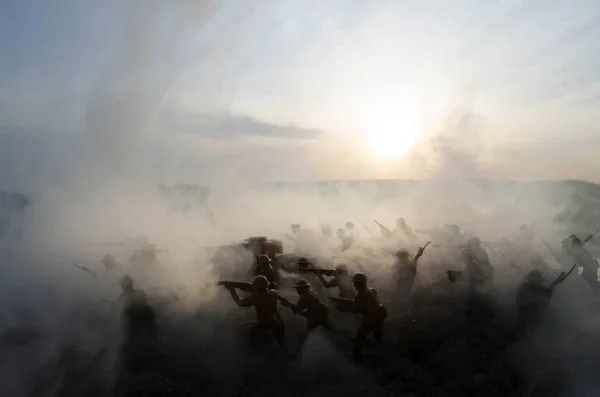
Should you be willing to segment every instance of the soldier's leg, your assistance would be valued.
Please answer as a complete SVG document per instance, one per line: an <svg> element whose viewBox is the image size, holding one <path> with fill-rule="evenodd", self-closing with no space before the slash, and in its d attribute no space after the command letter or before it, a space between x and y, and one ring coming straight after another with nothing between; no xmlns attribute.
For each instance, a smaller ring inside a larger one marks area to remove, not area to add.
<svg viewBox="0 0 600 397"><path fill-rule="evenodd" d="M279 346L283 346L285 339L285 328L283 324L284 323L274 323L270 328L270 329L276 340L279 345Z"/></svg>
<svg viewBox="0 0 600 397"><path fill-rule="evenodd" d="M255 343L259 340L261 335L264 331L264 327L259 323L254 323L250 328L248 331L248 336L251 342Z"/></svg>
<svg viewBox="0 0 600 397"><path fill-rule="evenodd" d="M317 329L320 324L318 321L307 319L306 328L305 332L301 335L300 339L300 343L302 346L310 334L311 333L315 330Z"/></svg>
<svg viewBox="0 0 600 397"><path fill-rule="evenodd" d="M371 329L375 340L378 345L381 343L383 335L383 322L380 322Z"/></svg>
<svg viewBox="0 0 600 397"><path fill-rule="evenodd" d="M355 336L354 346L353 353L353 358L357 361L362 361L364 340L371 329L363 320Z"/></svg>

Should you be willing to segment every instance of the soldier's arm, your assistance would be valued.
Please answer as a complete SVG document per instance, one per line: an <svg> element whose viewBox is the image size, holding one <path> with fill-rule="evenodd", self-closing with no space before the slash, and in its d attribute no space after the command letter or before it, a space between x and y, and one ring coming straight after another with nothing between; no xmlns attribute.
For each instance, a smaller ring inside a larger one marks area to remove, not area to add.
<svg viewBox="0 0 600 397"><path fill-rule="evenodd" d="M280 302L282 306L290 308L294 309L295 305L285 298L280 295L276 290L271 290L270 293Z"/></svg>
<svg viewBox="0 0 600 397"><path fill-rule="evenodd" d="M308 300L301 297L298 301L296 305L293 305L293 309L294 313L298 314L302 314L308 307Z"/></svg>
<svg viewBox="0 0 600 397"><path fill-rule="evenodd" d="M339 287L339 283L337 279L335 278L333 278L330 280L329 281L325 280L324 276L320 272L316 272L317 276L325 288L332 288Z"/></svg>
<svg viewBox="0 0 600 397"><path fill-rule="evenodd" d="M243 299L240 298L236 290L234 289L230 289L230 293L233 299L239 307L249 307L254 306L254 300L252 295Z"/></svg>
<svg viewBox="0 0 600 397"><path fill-rule="evenodd" d="M360 297L357 297L353 299L353 303L346 308L346 310L352 313L358 313L362 312L364 306Z"/></svg>

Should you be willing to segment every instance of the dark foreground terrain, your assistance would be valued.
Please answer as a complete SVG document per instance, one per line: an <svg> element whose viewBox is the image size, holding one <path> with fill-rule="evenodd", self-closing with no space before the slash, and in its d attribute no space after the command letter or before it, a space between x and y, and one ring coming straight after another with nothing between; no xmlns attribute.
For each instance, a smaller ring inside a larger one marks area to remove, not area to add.
<svg viewBox="0 0 600 397"><path fill-rule="evenodd" d="M158 343L140 339L118 353L118 337L101 337L96 343L88 343L91 334L65 323L71 332L54 352L35 330L3 334L2 367L22 376L19 367L28 368L29 353L37 349L49 358L43 367L28 375L24 392L5 394L15 396L87 396L91 397L122 396L128 397L183 396L445 396L597 396L600 389L597 370L600 366L600 337L593 322L587 327L576 326L568 317L576 307L566 310L556 296L545 321L536 334L526 338L518 337L512 301L500 304L480 295L468 302L459 287L446 281L415 290L408 303L400 305L389 297L385 301L389 312L383 345L366 344L364 363L356 364L349 359L352 346L351 337L318 333L310 337L301 349L299 342L304 320L283 309L282 314L287 327L287 342L281 350L271 339L258 346L248 343L245 332L254 315L253 311L236 308L225 292L217 298L221 308L206 306L195 313L176 311L177 304L158 306L160 333ZM334 323L354 332L357 322L352 315L332 312ZM92 329L100 332L110 325L91 316ZM85 345L105 346L86 350Z"/></svg>
<svg viewBox="0 0 600 397"><path fill-rule="evenodd" d="M566 352L549 337L538 337L535 342L517 338L513 316L480 297L467 308L464 298L447 289L433 294L428 289L415 292L410 306L389 308L396 314L388 318L385 343L381 348L367 344L364 363L358 365L348 359L352 343L348 338L318 334L310 338L300 351L297 339L302 330L302 321L289 315L284 316L288 327L287 346L281 350L267 341L264 346L250 346L244 339L244 325L239 325L240 316L253 314L237 309L222 318L208 318L207 313L184 319L163 328L160 344L150 344L141 342L130 348L128 355L130 370L122 372L113 395L132 397L177 396L401 396L543 396L592 395L584 392L573 394L573 369L567 366ZM76 376L66 376L58 394L62 396L103 395L102 389ZM571 335L587 346L584 353L589 366L598 364L598 337ZM351 330L355 326L352 319L335 314L335 322L344 321Z"/></svg>

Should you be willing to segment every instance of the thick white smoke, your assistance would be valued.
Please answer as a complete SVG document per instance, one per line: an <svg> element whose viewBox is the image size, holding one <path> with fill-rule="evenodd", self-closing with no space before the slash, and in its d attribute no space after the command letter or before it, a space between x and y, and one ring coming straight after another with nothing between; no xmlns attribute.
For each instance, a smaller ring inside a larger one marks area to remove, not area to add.
<svg viewBox="0 0 600 397"><path fill-rule="evenodd" d="M259 173L263 164L285 174L289 171L270 161L268 151L257 153L251 164L236 162L236 155L226 159L228 184L214 183L205 198L193 199L194 190L175 196L172 190L160 188L162 180L154 174L149 141L164 110L163 105L184 69L200 64L214 68L225 67L243 36L257 28L252 16L270 4L265 1L242 6L231 2L177 1L150 4L142 1L120 3L122 36L119 49L110 60L108 69L98 76L87 107L85 135L88 145L67 168L56 167L65 182L58 188L41 181L24 193L34 192L26 206L14 204L19 199L3 199L0 216L0 243L2 270L0 300L2 340L0 364L4 375L0 395L23 396L76 395L78 382L98 385L98 395L108 395L119 374L120 317L100 300L114 300L120 292L116 280L97 280L72 264L85 266L102 274L101 257L109 252L126 263L131 252L105 244L144 234L164 252L159 255L163 267L153 275L134 274L137 285L145 289L159 312L159 321L168 341L179 340L186 350L205 349L222 360L203 363L221 378L222 395L229 393L227 377L253 365L256 356L239 353L238 314L229 297L220 289L204 287L219 275L210 267L211 247L237 242L249 236L266 236L283 239L292 222L317 231L322 223L332 224L334 231L351 219L364 247L372 247L380 231L373 218L392 228L394 220L401 215L414 228L435 228L452 222L488 241L514 235L519 225L535 223L536 235L556 244L565 226L578 233L590 232L591 220L597 218L598 195L578 185L555 183L521 183L484 181L489 175L485 160L486 148L483 119L466 111L448 118L448 124L425 145L418 161L433 181L353 181L257 186L245 179L255 168ZM309 340L299 358L288 350L271 360L301 377L277 380L271 391L281 395L305 386L305 375L325 390L329 383L310 369L336 367L335 379L353 378L352 389L376 389L381 376L352 364L345 358L351 344L339 349L319 334ZM388 283L392 258L381 253L366 255L358 249L334 262L347 261L354 271L364 270L394 308ZM512 270L499 253L491 255L498 274L496 297L503 310L511 311L513 290L528 266ZM425 288L433 288L451 264L433 247L424 255L418 281ZM586 305L571 316L573 326L597 330L596 321L581 321L591 313ZM560 315L579 301L571 287L557 296ZM307 251L329 261L332 247L310 243ZM576 390L591 389L589 376L573 377ZM535 247L550 262L554 261L540 239ZM294 333L302 327L301 321L286 315ZM172 293L178 293L178 304L168 304ZM198 363L185 361L182 365L189 371ZM200 30L206 33L200 45L195 41ZM286 241L285 251L294 246ZM200 169L204 176L212 170Z"/></svg>

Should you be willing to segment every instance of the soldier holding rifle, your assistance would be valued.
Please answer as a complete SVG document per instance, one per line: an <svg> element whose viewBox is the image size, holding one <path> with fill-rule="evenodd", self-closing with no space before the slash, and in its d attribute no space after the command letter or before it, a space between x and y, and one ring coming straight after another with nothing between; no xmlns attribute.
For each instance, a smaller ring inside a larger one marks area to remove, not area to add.
<svg viewBox="0 0 600 397"><path fill-rule="evenodd" d="M367 283L367 277L362 273L357 273L352 277L352 281L356 290L356 294L353 299L339 298L328 297L337 304L337 309L343 312L359 313L362 314L363 318L355 337L355 342L353 352L353 356L356 361L361 361L363 357L363 349L364 341L369 333L373 333L376 342L380 342L383 335L383 323L385 318L387 318L387 314L383 306L379 304L377 293L373 288L368 288Z"/></svg>

